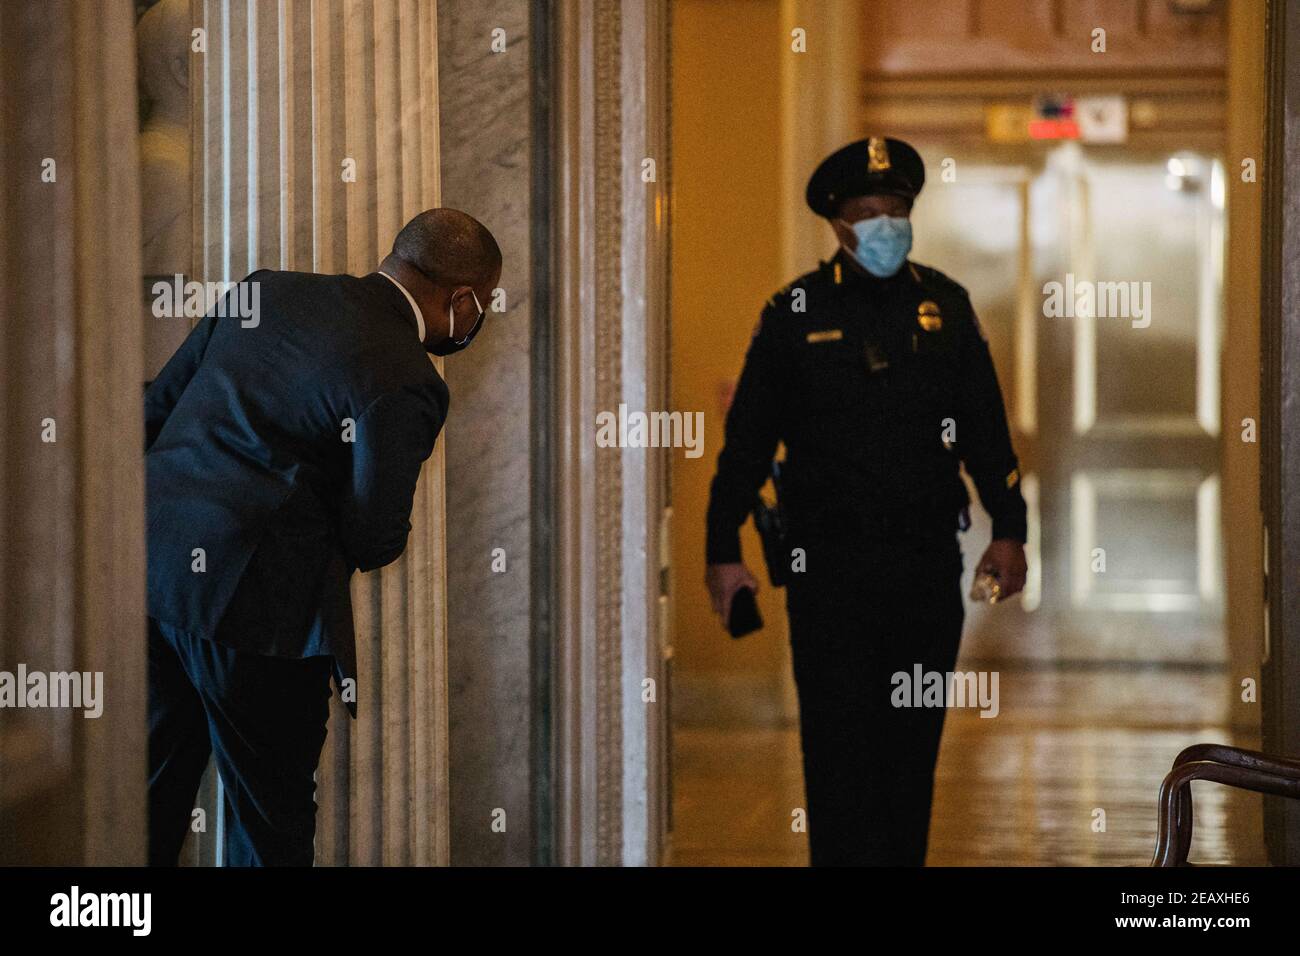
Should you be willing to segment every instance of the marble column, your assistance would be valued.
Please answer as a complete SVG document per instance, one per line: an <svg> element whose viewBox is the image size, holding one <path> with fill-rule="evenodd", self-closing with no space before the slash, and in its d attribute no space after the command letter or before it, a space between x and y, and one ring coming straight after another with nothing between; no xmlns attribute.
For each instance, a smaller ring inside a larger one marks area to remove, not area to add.
<svg viewBox="0 0 1300 956"><path fill-rule="evenodd" d="M492 230L502 250L504 263L499 298L474 346L448 360L446 375L455 408L446 429L448 523L449 659L450 670L452 863L456 865L527 865L538 848L533 813L544 775L534 773L534 736L539 718L533 683L532 609L534 490L533 431L545 409L535 407L533 396L533 293L530 256L534 217L530 196L534 169L531 24L529 0L445 0L439 6L441 109L451 120L444 125L441 148L443 204L469 212Z"/></svg>
<svg viewBox="0 0 1300 956"><path fill-rule="evenodd" d="M398 230L415 212L439 205L439 134L436 4L430 0L288 0L251 4L243 0L194 0L195 25L206 31L207 51L191 59L194 129L196 276L206 280L235 280L260 267L360 274L374 271ZM448 830L446 604L444 569L444 443L441 439L417 487L407 551L396 564L353 580L357 632L359 720L353 723L336 697L318 778L317 864L445 865L449 857Z"/></svg>
<svg viewBox="0 0 1300 956"><path fill-rule="evenodd" d="M0 863L131 865L145 860L145 649L142 422L143 329L139 308L140 242L134 13L129 0L13 0L0 5L0 262L0 407L5 408L5 453L0 464L0 671L78 672L101 675L101 715L86 720L84 708L0 709Z"/></svg>

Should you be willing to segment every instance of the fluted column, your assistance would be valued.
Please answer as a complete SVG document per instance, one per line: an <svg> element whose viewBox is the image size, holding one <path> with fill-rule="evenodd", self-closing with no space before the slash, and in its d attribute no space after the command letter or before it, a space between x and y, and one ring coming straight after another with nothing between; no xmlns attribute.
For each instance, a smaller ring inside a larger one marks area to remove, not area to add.
<svg viewBox="0 0 1300 956"><path fill-rule="evenodd" d="M5 452L0 461L0 670L102 674L101 716L86 719L85 708L0 709L0 863L139 864L145 859L145 649L142 418L143 325L139 308L140 236L133 8L129 0L12 0L0 5L0 282L0 404L5 414Z"/></svg>
<svg viewBox="0 0 1300 956"><path fill-rule="evenodd" d="M206 29L208 48L195 68L196 238L203 257L195 269L202 280L236 280L259 267L365 274L374 270L401 226L415 213L439 204L436 9L434 0L285 0L252 4L242 0L195 0L196 23ZM336 697L318 776L317 864L445 864L448 858L443 439L439 443L417 487L408 546L403 558L386 569L354 578L359 718L354 724Z"/></svg>

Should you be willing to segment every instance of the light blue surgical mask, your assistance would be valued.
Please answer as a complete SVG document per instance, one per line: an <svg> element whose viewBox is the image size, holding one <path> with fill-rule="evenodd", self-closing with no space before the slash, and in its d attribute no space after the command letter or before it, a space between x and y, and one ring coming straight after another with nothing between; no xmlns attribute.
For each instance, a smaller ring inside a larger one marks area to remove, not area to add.
<svg viewBox="0 0 1300 956"><path fill-rule="evenodd" d="M912 230L909 218L880 215L849 224L857 239L857 245L851 253L855 259L866 271L879 278L886 278L897 273L906 259L912 245Z"/></svg>

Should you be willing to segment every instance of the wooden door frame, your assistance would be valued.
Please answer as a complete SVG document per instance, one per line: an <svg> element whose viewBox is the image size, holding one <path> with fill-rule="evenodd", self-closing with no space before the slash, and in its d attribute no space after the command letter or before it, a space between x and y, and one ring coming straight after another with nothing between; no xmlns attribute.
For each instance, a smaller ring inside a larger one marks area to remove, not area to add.
<svg viewBox="0 0 1300 956"><path fill-rule="evenodd" d="M1263 246L1261 269L1261 495L1267 551L1265 578L1266 621L1261 693L1264 750L1293 757L1300 756L1300 577L1300 328L1294 318L1300 310L1300 121L1295 118L1300 110L1300 5L1269 0L1267 23L1268 44ZM1300 801L1265 797L1265 835L1270 861L1276 865L1300 865Z"/></svg>
<svg viewBox="0 0 1300 956"><path fill-rule="evenodd" d="M537 866L555 863L556 815L553 644L557 631L555 581L555 451L556 413L553 288L554 146L554 5L553 0L533 0L529 20L531 101L530 264L532 330L530 366L531 395L530 502L530 657L532 724L530 731L531 864Z"/></svg>
<svg viewBox="0 0 1300 956"><path fill-rule="evenodd" d="M555 321L549 329L549 475L554 520L546 626L550 631L548 739L541 744L553 804L549 861L563 865L652 865L660 861L664 832L662 756L667 723L658 557L664 506L663 458L652 450L596 448L595 415L627 401L632 408L662 409L668 398L662 357L668 354L666 313L667 15L665 0L576 0L552 5L551 225L550 296ZM642 703L641 687L646 677L656 682L655 702ZM642 181L645 158L655 159L655 181Z"/></svg>

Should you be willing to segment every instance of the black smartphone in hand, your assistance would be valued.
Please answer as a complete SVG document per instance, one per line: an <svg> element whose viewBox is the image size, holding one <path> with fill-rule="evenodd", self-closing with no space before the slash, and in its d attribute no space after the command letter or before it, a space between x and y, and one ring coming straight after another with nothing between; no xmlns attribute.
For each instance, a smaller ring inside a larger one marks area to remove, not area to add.
<svg viewBox="0 0 1300 956"><path fill-rule="evenodd" d="M728 620L728 631L733 638L740 638L762 628L763 622L758 610L753 589L743 586L733 595Z"/></svg>

